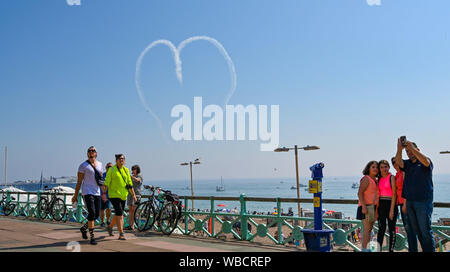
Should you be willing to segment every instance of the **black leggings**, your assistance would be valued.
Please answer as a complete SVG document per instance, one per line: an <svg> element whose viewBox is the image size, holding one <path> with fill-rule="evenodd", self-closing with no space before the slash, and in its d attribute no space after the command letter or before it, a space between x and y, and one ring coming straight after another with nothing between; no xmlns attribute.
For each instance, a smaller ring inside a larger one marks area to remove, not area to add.
<svg viewBox="0 0 450 272"><path fill-rule="evenodd" d="M87 211L88 209L88 214L87 219L88 221L92 221L96 220L99 216L101 205L101 198L100 196L90 195L84 195L84 201L86 205Z"/></svg>
<svg viewBox="0 0 450 272"><path fill-rule="evenodd" d="M377 241L380 246L380 250L382 249L383 241L386 229L386 221L388 222L389 238L389 252L393 252L395 244L396 238L396 222L398 214L397 204L394 209L394 215L393 220L389 220L389 215L391 204L391 200L383 199L379 199L378 216L378 228Z"/></svg>
<svg viewBox="0 0 450 272"><path fill-rule="evenodd" d="M122 216L125 208L125 203L126 201L119 198L110 198L110 201L114 209L114 211L115 215L120 216Z"/></svg>

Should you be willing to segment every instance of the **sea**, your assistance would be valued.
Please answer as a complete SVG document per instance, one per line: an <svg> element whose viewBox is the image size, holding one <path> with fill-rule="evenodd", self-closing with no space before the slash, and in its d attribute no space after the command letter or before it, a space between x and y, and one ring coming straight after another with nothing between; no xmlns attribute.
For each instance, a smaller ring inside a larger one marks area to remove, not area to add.
<svg viewBox="0 0 450 272"><path fill-rule="evenodd" d="M199 196L216 196L239 197L242 193L249 197L286 198L296 198L297 194L296 189L290 189L296 186L296 178L288 179L223 179L223 184L226 191L216 192L216 186L221 186L221 179L216 179L194 180L194 195ZM358 183L361 177L323 177L323 198L330 199L346 199L353 200L357 199L357 188L353 189L351 184ZM163 188L181 196L187 195L191 195L190 184L190 180L166 181L146 181L144 175L144 184L158 186ZM435 175L433 180L434 186L434 202L450 202L450 175ZM338 211L343 213L343 218L348 218L352 219L356 217L357 204L323 204L323 210L329 210ZM250 212L275 212L276 202L247 202L247 210ZM450 208L433 208L432 221L435 222L442 218L450 218ZM311 194L307 191L307 187L309 178L304 177L299 180L301 185L300 192L300 198L313 198L313 194ZM239 201L216 201L216 206L220 204L225 205L226 210L236 208L240 211L240 205ZM205 210L211 208L210 200L195 200L194 205L195 209ZM27 191L35 191L39 190L39 184L27 184L14 186L20 189ZM297 215L297 203L282 203L283 212L287 212L290 206ZM302 210L306 209L313 210L313 203L301 203ZM75 188L75 183L60 184L62 185ZM59 184L47 184L51 188Z"/></svg>

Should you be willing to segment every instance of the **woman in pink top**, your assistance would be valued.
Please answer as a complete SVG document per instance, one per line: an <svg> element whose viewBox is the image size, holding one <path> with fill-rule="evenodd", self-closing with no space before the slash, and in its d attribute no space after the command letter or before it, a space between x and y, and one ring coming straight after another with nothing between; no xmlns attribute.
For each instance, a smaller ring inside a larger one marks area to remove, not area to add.
<svg viewBox="0 0 450 272"><path fill-rule="evenodd" d="M393 252L395 244L396 233L395 229L397 216L398 216L397 201L397 189L395 176L392 175L389 171L390 167L389 162L385 160L381 160L378 165L379 165L380 178L378 184L379 197L378 216L378 231L377 240L381 251L382 249L383 241L386 230L386 220L388 224L389 236L389 252Z"/></svg>
<svg viewBox="0 0 450 272"><path fill-rule="evenodd" d="M378 198L377 193L377 176L379 171L378 168L378 163L375 161L370 161L366 166L363 171L364 176L360 181L360 186L358 192L358 196L359 200L357 214L357 219L362 220L363 225L364 229L362 240L362 251L371 251L367 249L367 245L370 239L370 234L373 228L373 226L376 220L376 210Z"/></svg>

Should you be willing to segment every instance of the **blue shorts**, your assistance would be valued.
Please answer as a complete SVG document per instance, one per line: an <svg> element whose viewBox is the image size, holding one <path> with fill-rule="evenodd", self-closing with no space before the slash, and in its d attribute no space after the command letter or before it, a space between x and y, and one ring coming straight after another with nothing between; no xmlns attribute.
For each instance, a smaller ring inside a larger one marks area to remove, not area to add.
<svg viewBox="0 0 450 272"><path fill-rule="evenodd" d="M106 202L103 201L103 198L101 201L101 210L110 209L111 209L111 204L109 199L108 198Z"/></svg>

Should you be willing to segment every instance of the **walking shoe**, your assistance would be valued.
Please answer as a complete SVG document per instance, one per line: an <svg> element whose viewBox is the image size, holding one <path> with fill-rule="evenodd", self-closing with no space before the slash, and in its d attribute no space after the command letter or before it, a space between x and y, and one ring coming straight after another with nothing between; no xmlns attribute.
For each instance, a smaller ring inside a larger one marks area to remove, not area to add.
<svg viewBox="0 0 450 272"><path fill-rule="evenodd" d="M123 233L122 232L119 236L118 240L126 240L126 239Z"/></svg>
<svg viewBox="0 0 450 272"><path fill-rule="evenodd" d="M80 231L82 234L82 238L84 239L88 239L87 232L82 226L80 229Z"/></svg>
<svg viewBox="0 0 450 272"><path fill-rule="evenodd" d="M95 239L95 238L92 237L90 240L90 244L93 245L97 245L97 243Z"/></svg>
<svg viewBox="0 0 450 272"><path fill-rule="evenodd" d="M103 221L100 225L101 227L105 227L105 223Z"/></svg>
<svg viewBox="0 0 450 272"><path fill-rule="evenodd" d="M131 226L127 226L129 227L124 228L124 230L127 230L132 231L133 230Z"/></svg>
<svg viewBox="0 0 450 272"><path fill-rule="evenodd" d="M109 236L113 236L113 230L110 226L109 224L107 227L107 229Z"/></svg>

